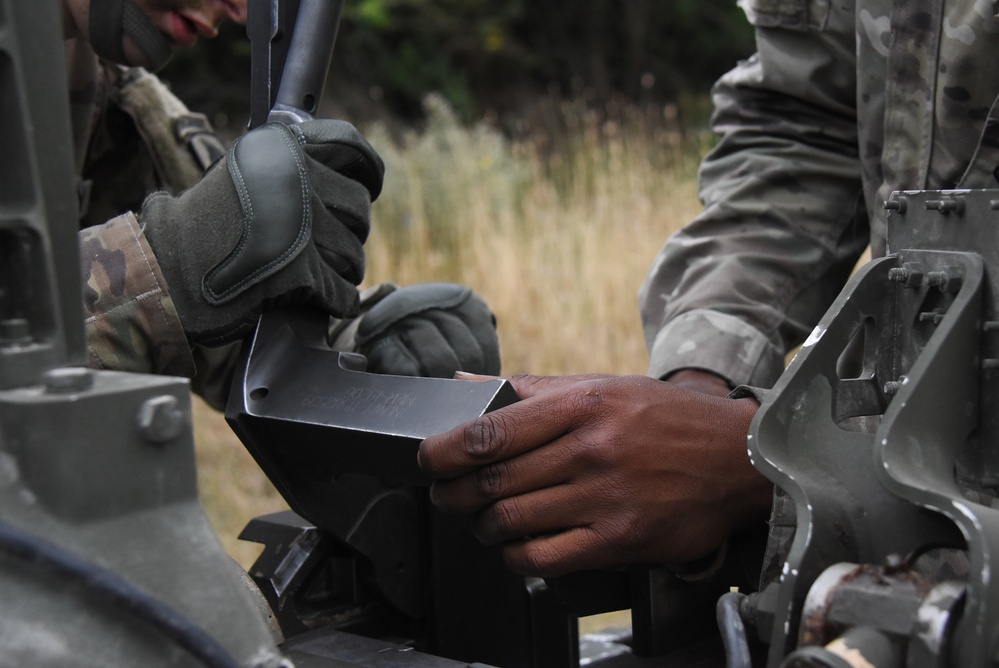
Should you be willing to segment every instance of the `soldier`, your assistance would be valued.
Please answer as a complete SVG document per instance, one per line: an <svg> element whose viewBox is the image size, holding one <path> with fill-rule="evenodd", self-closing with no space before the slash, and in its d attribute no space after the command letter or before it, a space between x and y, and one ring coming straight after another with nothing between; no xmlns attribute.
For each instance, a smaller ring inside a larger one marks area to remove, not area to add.
<svg viewBox="0 0 999 668"><path fill-rule="evenodd" d="M246 0L63 0L64 29L82 224L80 239L87 338L91 367L192 376L192 388L218 409L225 403L239 339L249 331L261 311L273 305L312 304L340 319L358 314L357 287L364 274L363 245L370 227L370 206L381 190L383 166L377 154L349 123L319 120L291 128L270 126L241 137L227 153L203 115L192 113L148 70L162 67L174 46L191 47L199 37L214 37L220 20L246 21ZM493 316L483 301L468 288L447 283L397 288L389 283L368 291L363 304L370 317L336 322L332 335L340 349L371 353L371 370L399 374L449 375L459 368L499 373L499 353Z"/></svg>
<svg viewBox="0 0 999 668"><path fill-rule="evenodd" d="M741 0L756 31L757 53L724 76L715 86L713 126L721 138L700 169L700 195L706 210L665 244L639 293L650 356L649 377L513 378L514 387L525 400L422 443L420 465L438 478L431 495L443 509L476 513L475 528L480 540L502 545L508 563L519 572L547 575L638 562L709 565L740 531L764 527L769 514L773 539L789 536L794 526L787 504L753 468L746 454L746 433L762 392L744 386L770 387L782 371L786 354L803 340L841 288L867 244L875 257L885 252L885 217L880 205L894 189L995 188L999 158L999 83L993 73L999 38L995 2L948 0L934 4L889 1Z"/></svg>

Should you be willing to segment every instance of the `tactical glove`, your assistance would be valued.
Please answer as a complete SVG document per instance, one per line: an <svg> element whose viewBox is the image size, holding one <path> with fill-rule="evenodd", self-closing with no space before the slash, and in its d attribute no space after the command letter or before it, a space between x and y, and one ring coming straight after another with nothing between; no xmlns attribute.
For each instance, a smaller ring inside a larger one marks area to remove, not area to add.
<svg viewBox="0 0 999 668"><path fill-rule="evenodd" d="M368 372L398 375L450 378L457 371L493 375L500 373L500 356L495 317L484 301L468 287L451 283L427 283L398 288L383 297L364 313L356 324L353 350L368 357Z"/></svg>
<svg viewBox="0 0 999 668"><path fill-rule="evenodd" d="M292 304L312 304L335 316L346 317L357 313L357 286L364 274L363 244L370 229L370 205L381 190L384 167L381 159L351 124L340 121L318 120L291 126L270 124L254 129L233 143L227 154L199 183L175 197L161 191L146 198L138 219L161 267L186 334L192 343L216 345L235 340L249 331L264 308Z"/></svg>

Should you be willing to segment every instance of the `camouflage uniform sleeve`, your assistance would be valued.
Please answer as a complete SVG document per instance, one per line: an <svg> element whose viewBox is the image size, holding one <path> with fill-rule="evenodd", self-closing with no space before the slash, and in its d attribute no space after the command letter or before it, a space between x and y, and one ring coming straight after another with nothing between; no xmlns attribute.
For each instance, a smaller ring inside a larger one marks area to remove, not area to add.
<svg viewBox="0 0 999 668"><path fill-rule="evenodd" d="M132 213L125 213L103 224L80 231L80 240L85 326L89 352L89 365L94 368L186 376L194 376L195 369L191 351L159 266Z"/></svg>
<svg viewBox="0 0 999 668"><path fill-rule="evenodd" d="M785 353L802 340L834 298L869 240L868 223L863 203L857 141L854 2L824 3L817 0L741 0L756 31L757 53L720 79L713 90L714 114L711 124L721 140L700 165L698 193L706 209L696 220L665 243L640 291L643 324L650 355L649 375L662 378L681 368L706 369L724 377L733 385L771 386L784 367Z"/></svg>

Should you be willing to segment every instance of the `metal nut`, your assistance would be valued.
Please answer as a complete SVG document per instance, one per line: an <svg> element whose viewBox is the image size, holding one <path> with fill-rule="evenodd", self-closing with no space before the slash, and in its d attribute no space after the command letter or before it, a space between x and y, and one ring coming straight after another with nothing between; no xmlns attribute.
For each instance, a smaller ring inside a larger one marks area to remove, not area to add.
<svg viewBox="0 0 999 668"><path fill-rule="evenodd" d="M45 373L44 378L46 392L56 394L82 392L92 388L94 381L94 375L90 369L82 367L64 367L49 370Z"/></svg>
<svg viewBox="0 0 999 668"><path fill-rule="evenodd" d="M160 395L148 399L142 403L137 414L137 426L143 438L152 443L161 444L174 440L181 434L186 425L185 414L178 406L178 399L172 395Z"/></svg>

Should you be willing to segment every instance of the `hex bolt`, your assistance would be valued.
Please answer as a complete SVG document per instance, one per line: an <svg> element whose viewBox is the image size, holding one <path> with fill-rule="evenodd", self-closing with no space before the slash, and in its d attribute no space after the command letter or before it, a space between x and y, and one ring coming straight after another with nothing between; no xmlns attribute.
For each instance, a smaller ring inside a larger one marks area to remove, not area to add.
<svg viewBox="0 0 999 668"><path fill-rule="evenodd" d="M999 330L999 321L985 321L983 324L983 331L987 332Z"/></svg>
<svg viewBox="0 0 999 668"><path fill-rule="evenodd" d="M989 205L990 209L994 211L999 210L999 200L990 200Z"/></svg>
<svg viewBox="0 0 999 668"><path fill-rule="evenodd" d="M907 201L905 197L899 197L896 199L888 200L883 202L883 209L890 211L894 211L904 215L907 209Z"/></svg>
<svg viewBox="0 0 999 668"><path fill-rule="evenodd" d="M940 286L944 281L946 277L944 273L939 271L935 271L927 273L926 278L926 284L929 286Z"/></svg>
<svg viewBox="0 0 999 668"><path fill-rule="evenodd" d="M977 484L981 487L994 489L999 488L999 478L992 476L987 476L979 479Z"/></svg>
<svg viewBox="0 0 999 668"><path fill-rule="evenodd" d="M937 287L944 293L953 293L959 291L962 281L962 276L946 271L935 271L926 273L926 283L928 286Z"/></svg>
<svg viewBox="0 0 999 668"><path fill-rule="evenodd" d="M911 273L909 269L903 266L904 267L896 267L889 269L888 278L894 282L898 282L903 283L909 280Z"/></svg>
<svg viewBox="0 0 999 668"><path fill-rule="evenodd" d="M903 384L903 380L898 380L894 381L888 381L884 384L883 391L886 396L892 396L896 395L901 388Z"/></svg>
<svg viewBox="0 0 999 668"><path fill-rule="evenodd" d="M940 200L926 200L925 205L927 210L936 210L943 214L955 213L959 215L963 214L965 209L965 204L963 198L942 197Z"/></svg>
<svg viewBox="0 0 999 668"><path fill-rule="evenodd" d="M177 438L182 432L186 426L185 413L178 406L178 399L172 395L159 395L145 400L141 405L137 413L137 426L143 438L153 444L164 444Z"/></svg>
<svg viewBox="0 0 999 668"><path fill-rule="evenodd" d="M94 382L94 374L90 369L82 367L63 367L47 371L44 376L45 392L53 394L62 394L82 392L90 389Z"/></svg>
<svg viewBox="0 0 999 668"><path fill-rule="evenodd" d="M990 370L999 369L999 359L991 358L982 359L981 368L985 370Z"/></svg>
<svg viewBox="0 0 999 668"><path fill-rule="evenodd" d="M887 275L890 281L901 283L906 287L919 287L923 279L923 272L919 263L913 262L904 262L901 267L894 267L889 270Z"/></svg>
<svg viewBox="0 0 999 668"><path fill-rule="evenodd" d="M21 318L11 318L9 319L0 320L0 346L9 347L27 345L32 341L29 322L25 319Z"/></svg>
<svg viewBox="0 0 999 668"><path fill-rule="evenodd" d="M944 314L935 312L921 312L918 316L918 322L931 322L934 324L939 324L942 320L944 318Z"/></svg>

